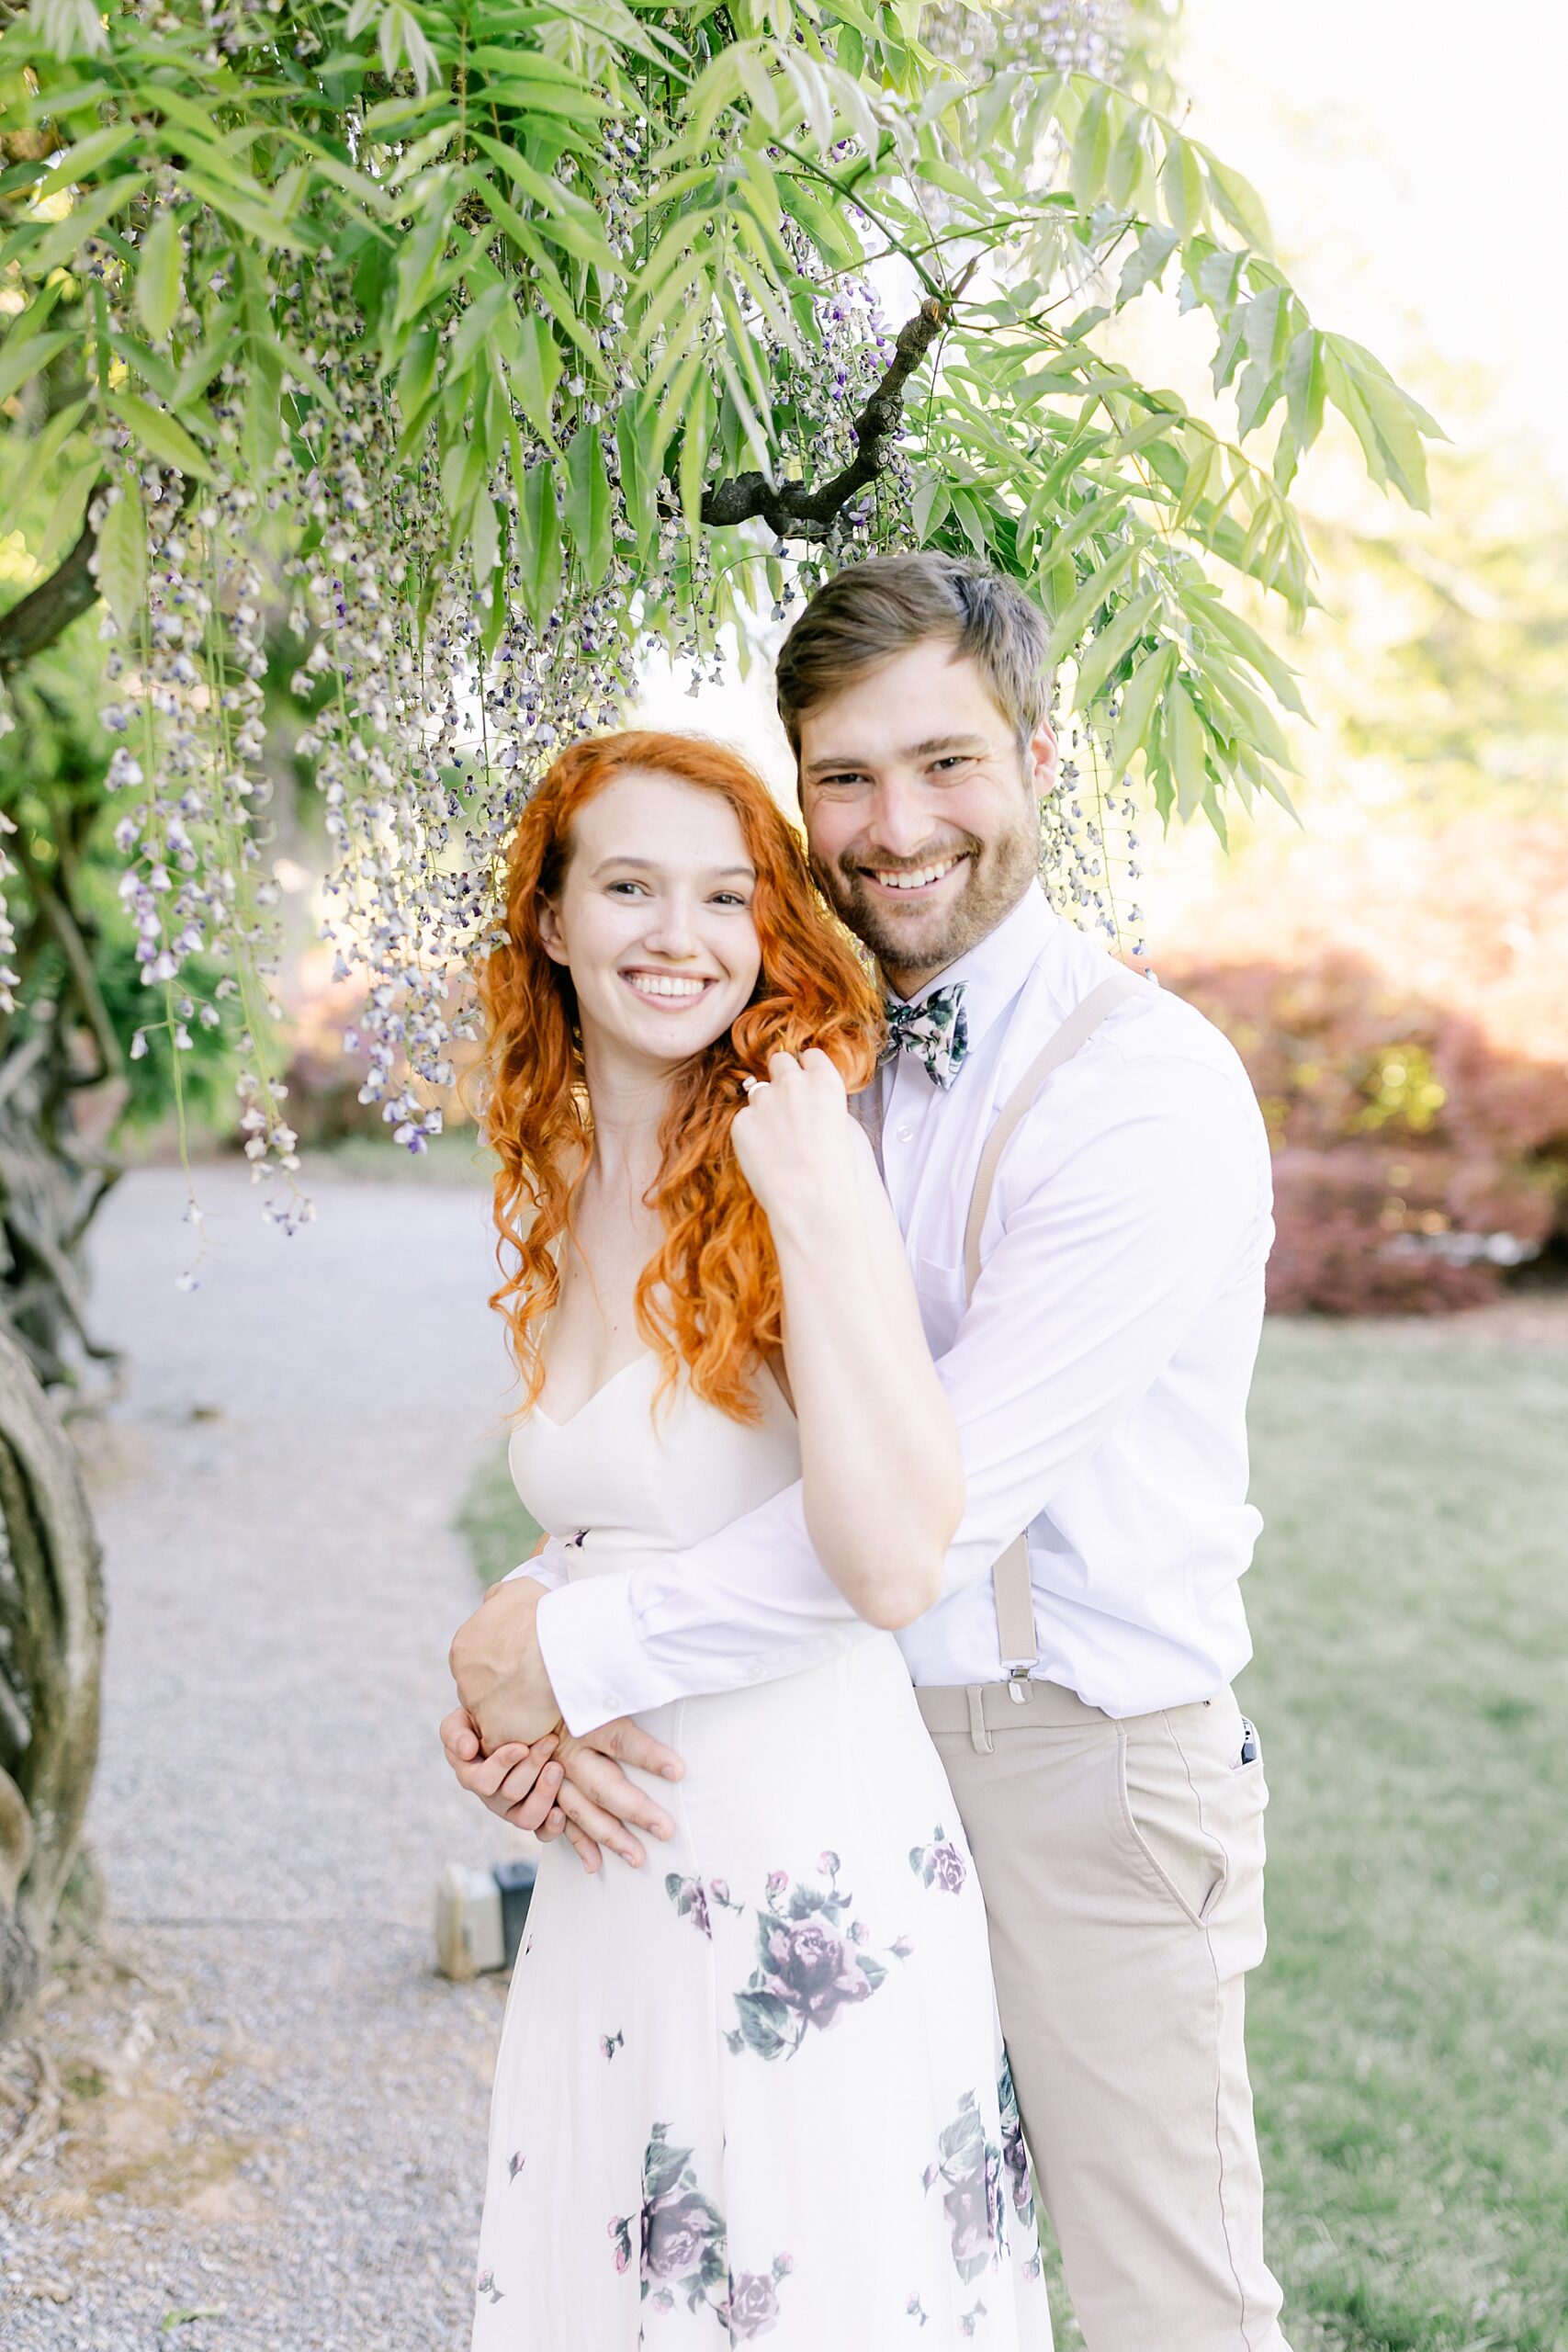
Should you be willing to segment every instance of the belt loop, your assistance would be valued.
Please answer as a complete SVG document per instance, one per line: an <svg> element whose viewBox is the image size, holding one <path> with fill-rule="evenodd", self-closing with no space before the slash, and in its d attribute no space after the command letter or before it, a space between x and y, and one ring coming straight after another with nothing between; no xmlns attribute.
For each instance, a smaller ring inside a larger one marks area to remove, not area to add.
<svg viewBox="0 0 1568 2352"><path fill-rule="evenodd" d="M994 1753L994 1745L985 1721L983 1702L985 1686L977 1684L966 1686L970 1734L972 1745L976 1753Z"/></svg>

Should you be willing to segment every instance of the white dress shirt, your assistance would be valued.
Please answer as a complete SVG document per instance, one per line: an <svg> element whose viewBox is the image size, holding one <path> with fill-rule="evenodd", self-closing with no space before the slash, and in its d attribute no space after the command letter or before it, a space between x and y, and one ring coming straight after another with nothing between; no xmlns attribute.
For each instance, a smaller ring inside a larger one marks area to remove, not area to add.
<svg viewBox="0 0 1568 2352"><path fill-rule="evenodd" d="M1246 1664L1251 1650L1239 1589L1261 1521L1248 1502L1245 1408L1260 1331L1265 1262L1272 1237L1269 1154L1264 1126L1243 1067L1228 1042L1193 1008L1154 985L1116 1007L1079 1052L1048 1079L1003 1154L981 1240L982 1274L965 1308L962 1240L980 1152L999 1108L1062 1021L1114 967L1106 954L1050 910L1036 886L993 933L931 985L964 981L970 1051L948 1091L938 1091L917 1058L902 1053L879 1074L884 1177L907 1245L926 1335L960 1429L966 1508L945 1564L943 1597L899 1637L916 1683L961 1684L1002 1679L990 1569L998 1555L1027 1528L1041 1675L1118 1718L1210 1697ZM866 1634L813 1554L797 1484L709 1539L618 1573L570 1584L559 1543L522 1568L552 1587L536 1617L541 1651L569 1728L581 1733L611 1717L792 1672Z"/></svg>

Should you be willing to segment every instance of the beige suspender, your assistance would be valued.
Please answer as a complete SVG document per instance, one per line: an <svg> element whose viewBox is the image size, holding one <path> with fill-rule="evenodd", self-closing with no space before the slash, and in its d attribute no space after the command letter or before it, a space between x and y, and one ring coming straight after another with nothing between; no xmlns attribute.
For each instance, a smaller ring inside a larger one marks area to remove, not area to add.
<svg viewBox="0 0 1568 2352"><path fill-rule="evenodd" d="M1117 1004L1149 984L1122 969L1111 975L1083 1000L1059 1027L1002 1106L980 1158L964 1231L965 1295L971 1300L980 1273L980 1237L990 1204L997 1170L1006 1146L1048 1076L1077 1052ZM1038 1657L1026 1533L1021 1533L994 1563L993 1580L1000 1653L1014 1696L1022 1701L1030 1673Z"/></svg>

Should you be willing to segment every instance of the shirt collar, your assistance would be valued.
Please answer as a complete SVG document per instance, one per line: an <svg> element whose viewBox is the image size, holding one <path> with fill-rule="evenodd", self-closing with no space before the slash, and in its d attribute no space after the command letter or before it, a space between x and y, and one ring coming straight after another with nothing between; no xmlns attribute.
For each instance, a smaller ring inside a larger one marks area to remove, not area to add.
<svg viewBox="0 0 1568 2352"><path fill-rule="evenodd" d="M969 1046L972 1052L1020 992L1060 922L1049 906L1037 880L998 926L968 952L925 984L909 1001L918 1005L934 991L963 981Z"/></svg>

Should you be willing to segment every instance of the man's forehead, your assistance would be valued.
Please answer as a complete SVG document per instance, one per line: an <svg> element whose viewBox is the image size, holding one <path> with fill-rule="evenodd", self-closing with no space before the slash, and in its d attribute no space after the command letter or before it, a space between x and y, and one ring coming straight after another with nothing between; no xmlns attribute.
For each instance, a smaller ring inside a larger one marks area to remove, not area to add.
<svg viewBox="0 0 1568 2352"><path fill-rule="evenodd" d="M994 734L995 723L1007 724L979 662L939 639L915 644L852 677L800 713L802 744L810 737L810 764L817 765L829 752L899 758L942 734Z"/></svg>

